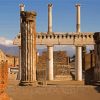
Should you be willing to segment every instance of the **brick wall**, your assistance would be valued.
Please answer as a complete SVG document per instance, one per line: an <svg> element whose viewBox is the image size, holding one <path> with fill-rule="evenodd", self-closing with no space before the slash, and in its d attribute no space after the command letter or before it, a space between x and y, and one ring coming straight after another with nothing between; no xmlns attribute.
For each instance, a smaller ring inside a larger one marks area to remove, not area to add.
<svg viewBox="0 0 100 100"><path fill-rule="evenodd" d="M69 58L66 53L66 51L54 51L53 58L54 63L54 67L59 64L66 65L67 65L69 61L68 62ZM41 54L43 55L38 56L38 59L37 68L41 69L42 68L46 68L47 65L48 55L46 51L45 51Z"/></svg>

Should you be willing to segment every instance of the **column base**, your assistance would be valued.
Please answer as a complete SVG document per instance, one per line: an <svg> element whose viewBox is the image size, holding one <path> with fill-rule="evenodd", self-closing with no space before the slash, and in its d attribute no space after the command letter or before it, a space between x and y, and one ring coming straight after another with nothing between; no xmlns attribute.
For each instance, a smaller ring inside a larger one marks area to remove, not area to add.
<svg viewBox="0 0 100 100"><path fill-rule="evenodd" d="M37 86L37 81L33 82L25 81L20 81L19 86Z"/></svg>

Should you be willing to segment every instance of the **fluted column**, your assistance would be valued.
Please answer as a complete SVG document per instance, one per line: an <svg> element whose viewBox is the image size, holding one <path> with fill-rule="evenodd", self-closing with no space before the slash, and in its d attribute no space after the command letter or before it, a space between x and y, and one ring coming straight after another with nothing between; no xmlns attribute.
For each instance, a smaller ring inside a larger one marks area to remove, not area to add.
<svg viewBox="0 0 100 100"><path fill-rule="evenodd" d="M75 64L76 74L75 79L78 81L82 81L82 46L76 45L76 53ZM79 35L80 33L80 4L77 4L76 7L76 12L77 10L76 15L76 31Z"/></svg>
<svg viewBox="0 0 100 100"><path fill-rule="evenodd" d="M21 46L19 46L19 80L21 80ZM20 12L23 11L24 11L25 5L24 4L20 4L19 6L20 8ZM21 16L20 18L20 34L21 32Z"/></svg>
<svg viewBox="0 0 100 100"><path fill-rule="evenodd" d="M47 47L48 53L48 67L47 65L48 69L47 67L48 71L48 80L53 80L54 78L54 77L53 73L54 75L53 70L53 46L52 45ZM52 4L48 4L48 34L52 34Z"/></svg>
<svg viewBox="0 0 100 100"><path fill-rule="evenodd" d="M25 85L23 86L27 85L31 85L36 84L36 13L34 12L30 12L22 11L21 14L21 20L22 18L21 27L21 78L20 85Z"/></svg>

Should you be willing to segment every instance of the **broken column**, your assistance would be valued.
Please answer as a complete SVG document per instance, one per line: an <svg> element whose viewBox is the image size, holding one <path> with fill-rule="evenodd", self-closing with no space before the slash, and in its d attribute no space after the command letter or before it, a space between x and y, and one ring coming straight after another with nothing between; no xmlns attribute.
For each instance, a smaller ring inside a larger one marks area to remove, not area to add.
<svg viewBox="0 0 100 100"><path fill-rule="evenodd" d="M27 85L35 85L36 83L36 13L34 12L21 11L21 20L22 18L21 27L21 76L20 85L26 86Z"/></svg>
<svg viewBox="0 0 100 100"><path fill-rule="evenodd" d="M48 67L47 65L48 69L47 67L48 71L48 76L47 74L48 80L53 80L54 79L53 70L53 47L54 46L50 45L47 47L48 51ZM48 34L52 34L52 4L48 4Z"/></svg>
<svg viewBox="0 0 100 100"><path fill-rule="evenodd" d="M75 64L76 74L75 79L78 81L82 81L82 46L80 45L76 45L76 53ZM77 4L76 6L77 12L76 21L77 19L76 30L77 34L80 34L80 4Z"/></svg>

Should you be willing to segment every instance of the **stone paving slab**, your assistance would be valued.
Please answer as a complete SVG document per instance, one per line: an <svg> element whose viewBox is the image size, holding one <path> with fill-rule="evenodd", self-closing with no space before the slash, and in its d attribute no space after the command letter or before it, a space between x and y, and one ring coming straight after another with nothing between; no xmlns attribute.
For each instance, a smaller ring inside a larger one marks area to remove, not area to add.
<svg viewBox="0 0 100 100"><path fill-rule="evenodd" d="M70 86L66 85L68 86L64 85L60 86L53 85L55 86L49 85L51 86L39 87L34 87L28 86L30 87L24 86L25 87L15 86L8 86L8 88L6 90L7 94L14 100L39 100L43 99L44 100L52 100L50 99L55 100L100 100L100 87L88 86L74 86L68 85Z"/></svg>

